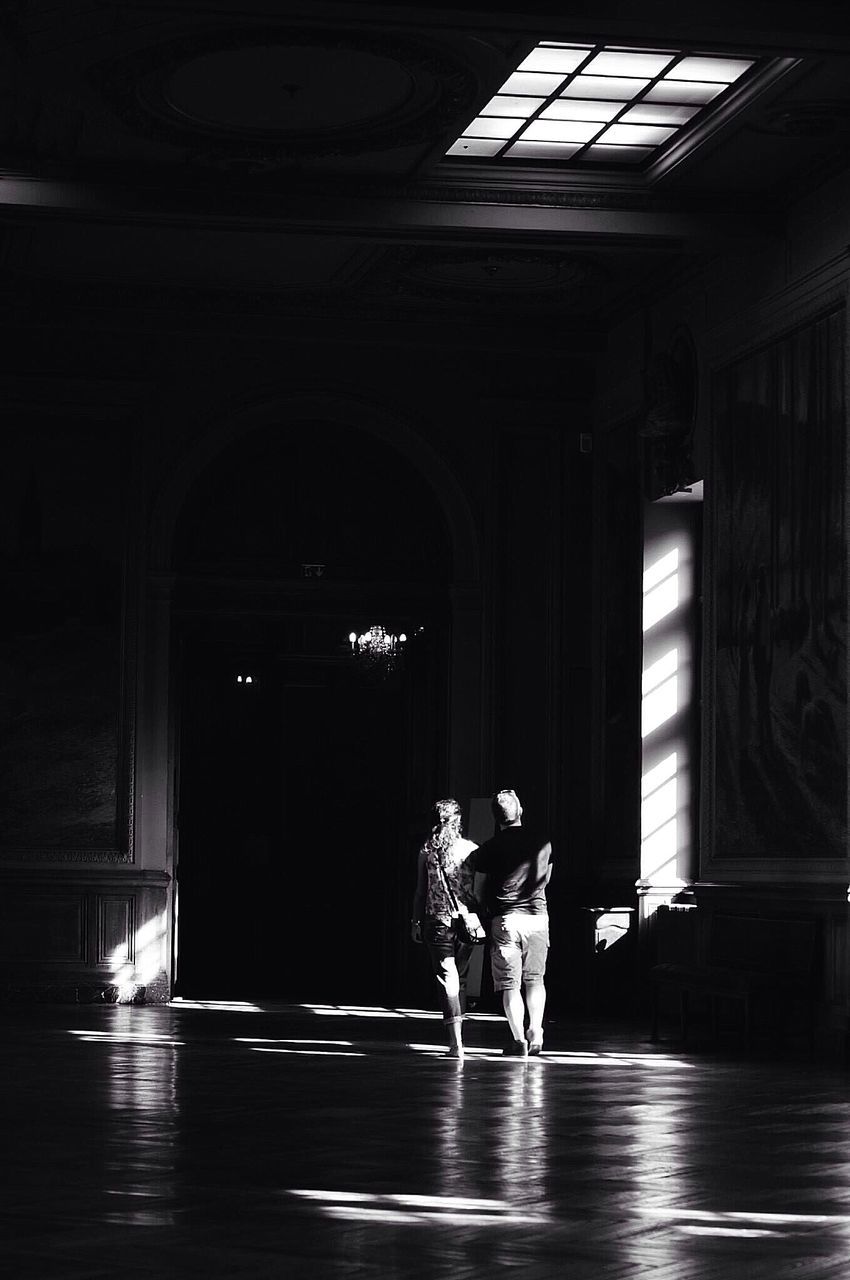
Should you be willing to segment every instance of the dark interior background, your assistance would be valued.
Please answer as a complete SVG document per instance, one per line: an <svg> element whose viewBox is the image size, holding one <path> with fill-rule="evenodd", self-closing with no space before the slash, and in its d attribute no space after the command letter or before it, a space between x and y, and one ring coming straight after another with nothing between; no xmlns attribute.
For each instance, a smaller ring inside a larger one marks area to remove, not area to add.
<svg viewBox="0 0 850 1280"><path fill-rule="evenodd" d="M447 536L432 495L400 455L362 433L317 422L260 429L230 445L200 476L186 503L176 539L183 608L178 624L181 661L177 986L180 995L248 995L352 1003L416 998L425 983L424 958L410 953L407 925L418 841L445 768L442 703L446 684L441 636L446 625L440 584L448 572ZM388 675L366 671L352 655L347 634L364 630L374 621L410 635L402 666ZM321 577L301 567L321 563ZM274 574L274 593L264 584Z"/></svg>

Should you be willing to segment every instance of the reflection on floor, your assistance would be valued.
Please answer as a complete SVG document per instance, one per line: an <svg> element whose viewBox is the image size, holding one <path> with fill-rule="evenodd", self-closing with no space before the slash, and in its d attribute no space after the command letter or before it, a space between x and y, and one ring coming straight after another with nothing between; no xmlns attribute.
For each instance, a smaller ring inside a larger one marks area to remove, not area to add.
<svg viewBox="0 0 850 1280"><path fill-rule="evenodd" d="M502 1058L503 1026L498 1018L475 1017L467 1024L468 1056L462 1065L442 1057L440 1020L415 1010L373 1010L325 1005L282 1007L187 1002L166 1008L70 1007L6 1008L2 1127L7 1185L3 1200L5 1275L28 1278L317 1277L489 1277L509 1270L523 1280L565 1276L572 1280L738 1280L846 1277L850 1252L850 1088L837 1067L687 1053L647 1044L644 1031L551 1024L542 1058Z"/></svg>

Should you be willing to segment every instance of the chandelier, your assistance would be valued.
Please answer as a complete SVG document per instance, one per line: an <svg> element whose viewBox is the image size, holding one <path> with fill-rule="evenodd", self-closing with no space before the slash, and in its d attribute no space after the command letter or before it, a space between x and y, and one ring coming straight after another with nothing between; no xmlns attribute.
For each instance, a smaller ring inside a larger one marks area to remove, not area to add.
<svg viewBox="0 0 850 1280"><path fill-rule="evenodd" d="M368 630L359 635L353 630L348 636L352 654L366 670L380 673L388 673L398 666L403 653L403 647L407 640L406 634L395 635L378 624L373 624Z"/></svg>

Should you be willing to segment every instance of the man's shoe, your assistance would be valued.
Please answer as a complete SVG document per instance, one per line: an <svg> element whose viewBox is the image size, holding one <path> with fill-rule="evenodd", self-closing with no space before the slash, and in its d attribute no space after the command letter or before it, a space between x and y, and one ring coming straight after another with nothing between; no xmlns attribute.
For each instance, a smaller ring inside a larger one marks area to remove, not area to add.
<svg viewBox="0 0 850 1280"><path fill-rule="evenodd" d="M524 1041L520 1041L512 1040L503 1050L503 1056L517 1056L524 1057L528 1056L528 1044Z"/></svg>

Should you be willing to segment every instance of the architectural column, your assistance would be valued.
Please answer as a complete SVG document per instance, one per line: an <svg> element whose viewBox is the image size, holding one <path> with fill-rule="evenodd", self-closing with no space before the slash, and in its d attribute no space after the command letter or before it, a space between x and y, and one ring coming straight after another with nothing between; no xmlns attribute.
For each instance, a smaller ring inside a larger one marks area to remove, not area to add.
<svg viewBox="0 0 850 1280"><path fill-rule="evenodd" d="M139 664L137 735L137 763L135 783L135 856L137 865L143 873L152 875L169 888L158 906L156 924L140 920L139 925L157 936L160 949L158 965L161 981L172 982L171 961L173 951L172 884L175 848L175 792L173 738L173 719L170 708L170 641L173 576L157 573L148 577L141 624L141 660Z"/></svg>

